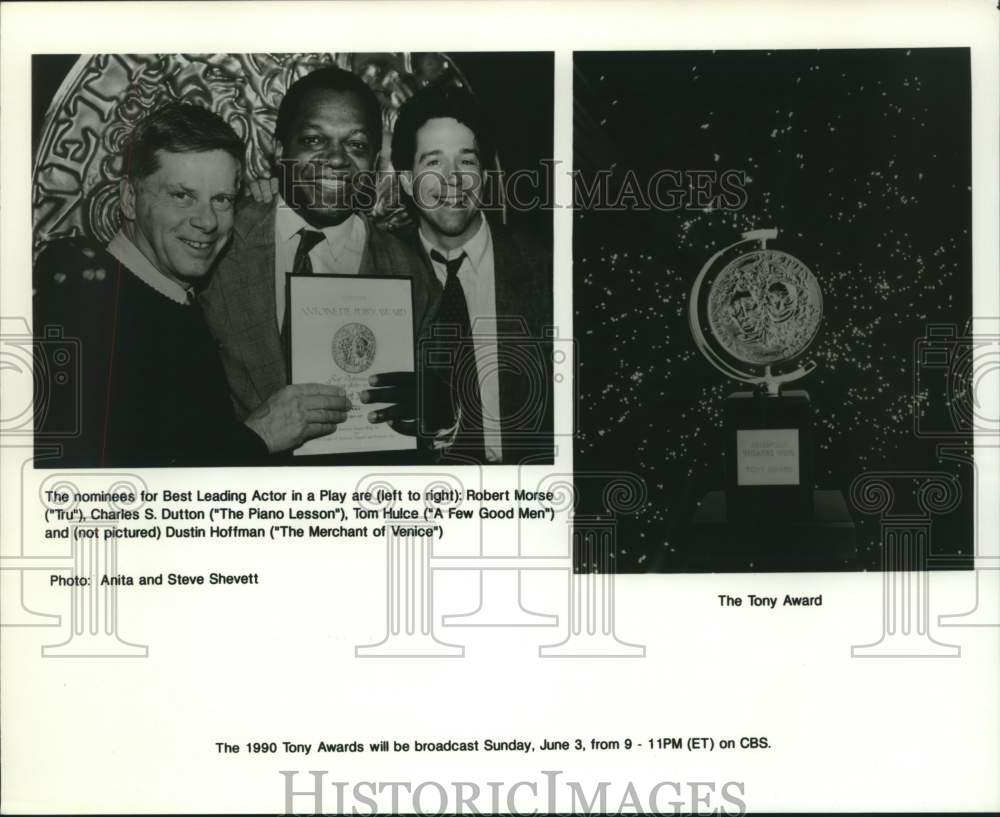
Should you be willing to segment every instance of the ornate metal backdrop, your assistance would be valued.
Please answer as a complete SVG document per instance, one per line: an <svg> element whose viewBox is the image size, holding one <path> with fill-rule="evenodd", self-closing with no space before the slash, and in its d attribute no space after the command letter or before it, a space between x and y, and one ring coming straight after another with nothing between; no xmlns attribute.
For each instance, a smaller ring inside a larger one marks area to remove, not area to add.
<svg viewBox="0 0 1000 817"><path fill-rule="evenodd" d="M359 74L375 92L383 106L383 141L379 169L388 169L389 142L399 106L417 90L436 81L469 87L463 75L447 54L400 52L394 53L366 53L107 55L81 56L61 84L48 107L41 131L33 172L33 245L36 255L43 245L56 238L85 235L108 242L119 226L118 184L122 174L121 150L132 128L148 111L165 102L179 100L203 106L221 115L245 141L248 177L268 175L273 146L272 136L279 102L290 83L320 66L333 64ZM376 212L392 224L399 204L385 198L389 185L385 185Z"/></svg>

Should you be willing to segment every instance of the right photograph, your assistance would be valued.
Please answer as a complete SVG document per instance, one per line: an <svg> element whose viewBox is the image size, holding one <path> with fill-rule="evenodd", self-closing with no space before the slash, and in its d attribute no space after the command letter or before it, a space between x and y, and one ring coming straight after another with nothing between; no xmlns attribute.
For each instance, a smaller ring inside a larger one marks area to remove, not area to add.
<svg viewBox="0 0 1000 817"><path fill-rule="evenodd" d="M980 416L977 392L985 366L997 367L997 337L973 332L970 54L967 48L906 49L640 52L577 52L574 56L574 333L579 355L577 389L575 569L580 572L910 571L972 569L975 550L973 433L997 421Z"/></svg>

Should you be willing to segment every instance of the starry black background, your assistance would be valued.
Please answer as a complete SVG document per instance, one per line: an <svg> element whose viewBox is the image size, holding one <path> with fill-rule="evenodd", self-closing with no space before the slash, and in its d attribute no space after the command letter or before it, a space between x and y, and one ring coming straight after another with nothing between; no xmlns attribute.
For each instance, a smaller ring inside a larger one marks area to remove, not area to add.
<svg viewBox="0 0 1000 817"><path fill-rule="evenodd" d="M924 469L958 473L965 489L959 509L934 519L932 555L960 557L939 565L969 567L965 559L972 549L971 477L967 466L938 461L935 441L918 438L913 432L914 344L932 323L963 327L971 314L971 177L970 70L968 49L579 53L575 55L574 155L582 179L608 168L619 187L630 171L642 182L661 169L745 172L746 205L737 211L689 206L671 212L578 208L574 218L574 330L579 356L579 411L574 464L577 473L627 471L644 479L650 500L636 514L619 518L615 566L619 572L690 570L681 535L704 492L723 487L722 404L739 385L713 369L693 346L687 322L687 296L694 278L712 253L738 240L744 230L777 227L780 236L768 245L795 255L816 273L824 294L824 324L811 352L819 368L793 387L808 389L813 403L817 487L847 490L853 478L868 470ZM858 527L858 559L829 565L829 569L879 569L880 521L851 510ZM578 478L582 515L603 512L601 497ZM736 560L711 569L738 571L754 568Z"/></svg>

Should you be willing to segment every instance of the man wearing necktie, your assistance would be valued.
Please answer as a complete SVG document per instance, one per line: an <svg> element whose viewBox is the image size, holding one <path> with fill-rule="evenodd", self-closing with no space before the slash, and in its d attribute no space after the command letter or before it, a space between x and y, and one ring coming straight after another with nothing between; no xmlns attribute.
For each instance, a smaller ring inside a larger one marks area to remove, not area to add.
<svg viewBox="0 0 1000 817"><path fill-rule="evenodd" d="M392 161L417 222L415 241L430 279L428 317L417 355L426 393L435 393L428 385L444 379L450 385L450 407L422 405L422 430L448 458L486 463L552 462L552 420L551 339L544 330L551 325L551 256L526 239L486 219L481 205L485 190L485 169L494 155L482 113L469 93L461 88L429 86L401 106L392 139Z"/></svg>
<svg viewBox="0 0 1000 817"><path fill-rule="evenodd" d="M286 285L287 273L353 275L410 276L419 265L418 256L399 239L380 230L359 211L360 180L373 168L382 137L381 111L377 98L361 78L333 66L319 69L292 83L280 104L276 122L274 160L279 195L267 201L248 201L237 209L233 241L223 256L202 298L207 320L220 346L233 401L240 416L248 416L278 399L289 381ZM378 373L371 378L372 388L361 394L361 402L394 404L368 415L369 422L390 422L398 432L415 432L415 376L411 373ZM414 282L415 320L419 322L427 304L424 290Z"/></svg>

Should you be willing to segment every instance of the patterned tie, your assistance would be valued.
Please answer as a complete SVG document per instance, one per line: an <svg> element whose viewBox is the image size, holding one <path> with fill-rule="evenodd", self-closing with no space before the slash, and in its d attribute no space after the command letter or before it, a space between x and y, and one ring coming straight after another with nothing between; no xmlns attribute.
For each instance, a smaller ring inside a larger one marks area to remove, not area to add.
<svg viewBox="0 0 1000 817"><path fill-rule="evenodd" d="M461 408L461 423L455 443L458 448L481 459L483 452L482 402L468 307L464 291L458 277L458 273L466 258L464 251L457 257L449 260L436 250L431 250L430 255L433 261L444 266L447 276L434 326L440 329L446 327L449 334L443 336L453 338L452 353L452 363L446 376L450 385L453 404Z"/></svg>
<svg viewBox="0 0 1000 817"><path fill-rule="evenodd" d="M311 250L326 237L322 232L303 228L299 231L300 239L296 251L293 264L292 274L312 274L313 270L310 255ZM280 335L281 343L287 367L288 378L291 376L290 353L290 328L291 318L290 293L286 290L283 320Z"/></svg>

